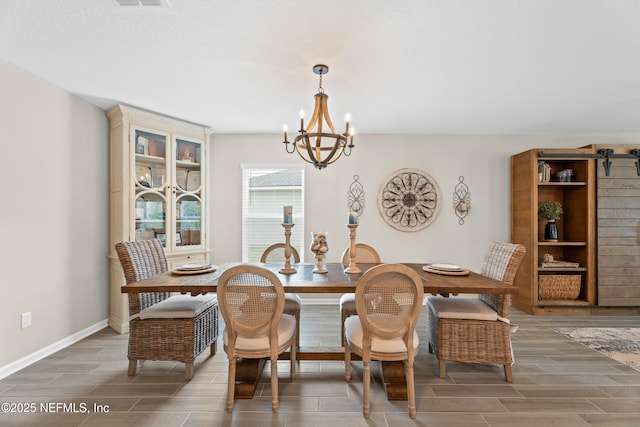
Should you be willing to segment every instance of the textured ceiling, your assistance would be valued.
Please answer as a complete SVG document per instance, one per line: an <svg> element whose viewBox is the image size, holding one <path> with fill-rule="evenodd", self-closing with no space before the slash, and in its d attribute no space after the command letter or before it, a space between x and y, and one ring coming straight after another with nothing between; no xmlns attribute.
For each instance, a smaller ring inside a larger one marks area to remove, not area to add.
<svg viewBox="0 0 640 427"><path fill-rule="evenodd" d="M211 126L218 133L279 133L285 123L294 129L300 108L310 113L319 82L311 67L320 62L331 67L323 82L334 124L342 131L344 115L349 112L357 133L619 133L640 132L640 0L287 0L170 0L171 8L117 6L113 0L1 0L0 5L0 57L106 109L120 102Z"/></svg>

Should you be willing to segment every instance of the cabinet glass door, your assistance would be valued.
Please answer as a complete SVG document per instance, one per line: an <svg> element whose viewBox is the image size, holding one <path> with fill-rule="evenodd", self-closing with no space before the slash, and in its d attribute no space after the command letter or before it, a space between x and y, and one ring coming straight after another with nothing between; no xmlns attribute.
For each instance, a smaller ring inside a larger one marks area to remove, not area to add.
<svg viewBox="0 0 640 427"><path fill-rule="evenodd" d="M174 213L175 230L174 243L176 247L196 245L201 245L201 236L202 230L201 226L202 208L202 169L201 164L202 154L202 143L198 141L175 138L175 182Z"/></svg>
<svg viewBox="0 0 640 427"><path fill-rule="evenodd" d="M167 200L166 196L168 175L167 170L167 136L137 129L134 134L135 166L135 240L158 238L166 248L167 222Z"/></svg>

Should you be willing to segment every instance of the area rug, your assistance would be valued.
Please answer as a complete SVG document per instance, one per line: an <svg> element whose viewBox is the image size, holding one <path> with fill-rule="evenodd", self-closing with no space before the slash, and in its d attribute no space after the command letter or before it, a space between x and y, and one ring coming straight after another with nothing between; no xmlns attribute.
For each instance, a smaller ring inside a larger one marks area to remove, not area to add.
<svg viewBox="0 0 640 427"><path fill-rule="evenodd" d="M640 328L554 328L555 331L575 341L604 354L611 358L636 370L640 371Z"/></svg>

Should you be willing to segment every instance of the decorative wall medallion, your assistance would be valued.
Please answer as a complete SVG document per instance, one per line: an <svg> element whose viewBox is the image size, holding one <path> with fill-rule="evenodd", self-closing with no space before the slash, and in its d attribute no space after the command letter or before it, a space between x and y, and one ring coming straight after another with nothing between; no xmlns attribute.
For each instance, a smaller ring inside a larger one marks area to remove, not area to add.
<svg viewBox="0 0 640 427"><path fill-rule="evenodd" d="M378 194L378 209L386 223L397 230L411 232L422 230L431 224L436 218L440 208L442 198L439 187L433 178L421 170L407 168L397 170L388 176L380 187Z"/></svg>

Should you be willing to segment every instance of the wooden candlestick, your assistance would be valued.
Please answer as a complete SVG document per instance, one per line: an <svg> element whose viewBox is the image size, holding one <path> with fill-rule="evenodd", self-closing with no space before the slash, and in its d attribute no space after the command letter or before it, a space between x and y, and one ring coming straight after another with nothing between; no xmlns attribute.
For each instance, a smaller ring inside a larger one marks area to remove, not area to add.
<svg viewBox="0 0 640 427"><path fill-rule="evenodd" d="M349 227L350 247L349 252L350 262L348 267L344 271L345 273L352 274L356 274L361 273L361 269L357 267L356 262L356 230L359 224L347 224L348 229Z"/></svg>
<svg viewBox="0 0 640 427"><path fill-rule="evenodd" d="M284 250L285 264L283 268L279 270L281 274L292 274L296 273L296 269L293 268L290 263L291 251L290 240L291 232L291 228L295 225L292 223L283 223L282 225L285 229L285 246Z"/></svg>

